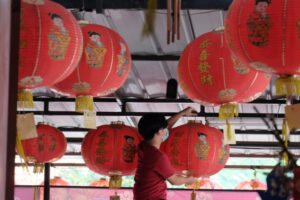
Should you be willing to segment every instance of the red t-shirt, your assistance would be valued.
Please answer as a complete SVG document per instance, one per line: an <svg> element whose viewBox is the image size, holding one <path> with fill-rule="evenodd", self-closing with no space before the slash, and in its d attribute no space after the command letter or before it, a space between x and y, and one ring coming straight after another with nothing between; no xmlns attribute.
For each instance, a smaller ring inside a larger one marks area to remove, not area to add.
<svg viewBox="0 0 300 200"><path fill-rule="evenodd" d="M153 146L149 145L143 141L139 144L138 149L138 163L135 178L135 182L133 191L134 193L134 200L155 200L166 199L166 191L167 187L165 182L167 178L168 178L174 174L174 171L165 153Z"/></svg>

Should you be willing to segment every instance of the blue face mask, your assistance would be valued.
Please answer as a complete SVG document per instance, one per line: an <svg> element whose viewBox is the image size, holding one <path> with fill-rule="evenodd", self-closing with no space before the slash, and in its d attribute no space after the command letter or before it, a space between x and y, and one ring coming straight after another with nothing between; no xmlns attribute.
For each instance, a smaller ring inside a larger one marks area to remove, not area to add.
<svg viewBox="0 0 300 200"><path fill-rule="evenodd" d="M166 141L169 136L169 131L167 127L166 129L166 134L163 138L163 142Z"/></svg>

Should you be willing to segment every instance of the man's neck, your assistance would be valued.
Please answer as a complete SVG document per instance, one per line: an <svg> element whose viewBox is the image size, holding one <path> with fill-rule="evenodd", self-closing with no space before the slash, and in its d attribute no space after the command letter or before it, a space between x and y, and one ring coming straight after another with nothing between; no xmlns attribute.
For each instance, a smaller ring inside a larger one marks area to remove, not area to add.
<svg viewBox="0 0 300 200"><path fill-rule="evenodd" d="M159 138L154 138L148 141L146 141L147 144L155 147L158 149L159 149L162 142L157 139Z"/></svg>

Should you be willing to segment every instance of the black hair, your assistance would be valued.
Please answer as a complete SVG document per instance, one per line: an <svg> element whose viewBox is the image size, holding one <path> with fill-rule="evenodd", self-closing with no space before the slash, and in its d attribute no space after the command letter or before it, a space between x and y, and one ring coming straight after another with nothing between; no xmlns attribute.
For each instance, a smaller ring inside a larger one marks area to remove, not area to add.
<svg viewBox="0 0 300 200"><path fill-rule="evenodd" d="M63 19L60 15L53 13L49 12L51 13L48 13L48 14L52 20L55 18L59 18L63 20Z"/></svg>
<svg viewBox="0 0 300 200"><path fill-rule="evenodd" d="M200 132L196 133L198 134L198 137L204 135L206 138L207 136L207 135L203 133Z"/></svg>
<svg viewBox="0 0 300 200"><path fill-rule="evenodd" d="M101 34L100 34L96 32L88 32L88 34L91 38L92 35L97 35L101 37Z"/></svg>
<svg viewBox="0 0 300 200"><path fill-rule="evenodd" d="M128 139L133 139L134 141L134 137L133 137L126 135L123 137L127 140Z"/></svg>
<svg viewBox="0 0 300 200"><path fill-rule="evenodd" d="M142 137L147 141L147 140L151 140L154 136L154 134L158 132L161 129L167 128L168 124L167 121L163 115L157 114L145 114L139 121L138 126L138 130Z"/></svg>
<svg viewBox="0 0 300 200"><path fill-rule="evenodd" d="M268 2L266 3L271 4L271 0L256 0L255 6L256 5L260 2Z"/></svg>

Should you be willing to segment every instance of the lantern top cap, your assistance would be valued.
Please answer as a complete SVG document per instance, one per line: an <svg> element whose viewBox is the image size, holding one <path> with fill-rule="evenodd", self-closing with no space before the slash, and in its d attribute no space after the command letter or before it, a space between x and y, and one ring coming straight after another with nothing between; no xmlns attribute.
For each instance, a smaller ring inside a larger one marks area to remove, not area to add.
<svg viewBox="0 0 300 200"><path fill-rule="evenodd" d="M124 122L122 121L113 121L112 120L111 125L124 125Z"/></svg>
<svg viewBox="0 0 300 200"><path fill-rule="evenodd" d="M188 123L198 123L202 124L202 121L200 120L188 120Z"/></svg>
<svg viewBox="0 0 300 200"><path fill-rule="evenodd" d="M213 32L217 33L224 32L224 26L220 26L214 29L213 28Z"/></svg>
<svg viewBox="0 0 300 200"><path fill-rule="evenodd" d="M38 122L38 125L46 125L50 126L50 123L48 122Z"/></svg>

